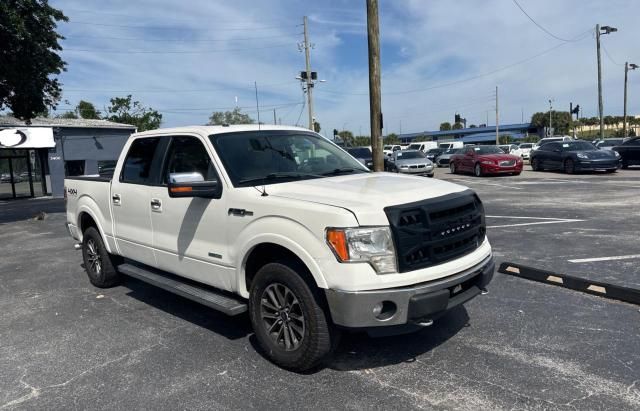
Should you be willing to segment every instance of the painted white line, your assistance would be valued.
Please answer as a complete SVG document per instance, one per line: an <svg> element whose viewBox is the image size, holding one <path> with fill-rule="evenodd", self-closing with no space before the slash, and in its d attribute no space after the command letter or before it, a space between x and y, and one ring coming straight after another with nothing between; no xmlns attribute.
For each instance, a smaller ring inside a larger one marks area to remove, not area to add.
<svg viewBox="0 0 640 411"><path fill-rule="evenodd" d="M546 220L565 221L585 221L583 220L578 220L562 218L537 217L514 216L501 216L491 215L487 215L484 217L491 218L496 218L517 219L523 219L542 220Z"/></svg>
<svg viewBox="0 0 640 411"><path fill-rule="evenodd" d="M452 180L469 184L474 184L472 183L484 185L495 186L510 189L518 190L522 190L524 188L510 186L499 184L485 182L476 180L460 179L452 179Z"/></svg>
<svg viewBox="0 0 640 411"><path fill-rule="evenodd" d="M538 225L551 224L568 223L581 222L586 220L570 219L557 219L553 221L544 221L525 223L512 224L502 225L487 226L487 228L503 228L512 227L527 226Z"/></svg>
<svg viewBox="0 0 640 411"><path fill-rule="evenodd" d="M569 262L576 263L596 262L605 261L621 260L630 259L636 259L640 258L640 254L636 254L634 255L624 255L620 256L602 257L595 258L577 259L572 259L568 260Z"/></svg>

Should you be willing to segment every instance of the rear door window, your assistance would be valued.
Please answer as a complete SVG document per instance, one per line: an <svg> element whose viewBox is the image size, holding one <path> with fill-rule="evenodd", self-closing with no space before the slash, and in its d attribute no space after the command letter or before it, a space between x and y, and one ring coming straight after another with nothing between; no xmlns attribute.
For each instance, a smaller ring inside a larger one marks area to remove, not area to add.
<svg viewBox="0 0 640 411"><path fill-rule="evenodd" d="M156 137L149 138L141 138L134 140L129 149L121 174L120 181L124 183L139 184L151 184L152 164L160 138Z"/></svg>

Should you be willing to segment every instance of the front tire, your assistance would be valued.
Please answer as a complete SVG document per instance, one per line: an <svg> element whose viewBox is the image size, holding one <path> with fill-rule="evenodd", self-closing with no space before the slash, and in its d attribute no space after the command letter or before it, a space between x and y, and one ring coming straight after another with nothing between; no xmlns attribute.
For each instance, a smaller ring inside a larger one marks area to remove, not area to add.
<svg viewBox="0 0 640 411"><path fill-rule="evenodd" d="M456 174L457 171L456 168L455 164L452 161L449 165L450 173L452 174Z"/></svg>
<svg viewBox="0 0 640 411"><path fill-rule="evenodd" d="M319 289L310 287L298 273L305 268L284 262L266 264L257 273L252 283L249 301L249 313L253 329L260 346L271 361L284 368L296 371L305 371L318 365L330 355L338 338L337 332L323 306L323 301Z"/></svg>
<svg viewBox="0 0 640 411"><path fill-rule="evenodd" d="M574 174L575 172L575 165L573 160L571 159L566 159L564 163L564 170L566 174Z"/></svg>
<svg viewBox="0 0 640 411"><path fill-rule="evenodd" d="M95 286L101 288L108 288L114 286L121 282L121 277L116 268L121 259L117 256L114 256L108 253L105 247L100 234L95 227L89 227L83 234L82 252L85 269L91 283Z"/></svg>
<svg viewBox="0 0 640 411"><path fill-rule="evenodd" d="M477 177L482 177L483 175L482 169L480 164L478 163L476 163L474 167L474 175Z"/></svg>
<svg viewBox="0 0 640 411"><path fill-rule="evenodd" d="M539 160L536 158L530 161L531 165L533 171L541 171L543 170L541 166L540 165Z"/></svg>

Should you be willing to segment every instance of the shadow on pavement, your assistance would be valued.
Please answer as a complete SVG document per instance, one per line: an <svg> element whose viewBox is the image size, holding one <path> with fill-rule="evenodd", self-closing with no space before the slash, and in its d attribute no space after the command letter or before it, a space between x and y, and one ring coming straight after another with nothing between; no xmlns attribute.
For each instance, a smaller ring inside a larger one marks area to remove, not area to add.
<svg viewBox="0 0 640 411"><path fill-rule="evenodd" d="M0 224L37 218L38 216L42 217L41 213L49 214L65 212L65 206L64 199L60 198L43 198L39 199L9 200L0 202Z"/></svg>
<svg viewBox="0 0 640 411"><path fill-rule="evenodd" d="M131 290L127 295L143 303L220 335L232 340L243 338L252 332L248 314L243 314L231 317L205 306L133 278L125 277L124 286Z"/></svg>
<svg viewBox="0 0 640 411"><path fill-rule="evenodd" d="M349 371L373 368L408 362L413 362L421 355L439 346L454 336L463 328L468 325L469 317L464 306L458 306L437 320L433 325L415 333L381 338L372 338L363 333L351 334L345 333L341 342L332 359L327 365L328 368L341 371Z"/></svg>

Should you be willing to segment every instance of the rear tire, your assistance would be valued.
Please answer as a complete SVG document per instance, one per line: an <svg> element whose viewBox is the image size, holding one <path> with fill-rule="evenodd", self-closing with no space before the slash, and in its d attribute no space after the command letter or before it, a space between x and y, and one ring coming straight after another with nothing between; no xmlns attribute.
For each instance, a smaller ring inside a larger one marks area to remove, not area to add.
<svg viewBox="0 0 640 411"><path fill-rule="evenodd" d="M623 160L621 168L624 169L628 169L629 167L629 166L628 162L627 162Z"/></svg>
<svg viewBox="0 0 640 411"><path fill-rule="evenodd" d="M338 333L331 321L327 310L323 309L323 296L318 288L309 285L298 273L305 268L286 262L268 263L258 271L252 283L249 301L249 313L253 329L260 346L270 360L281 367L295 371L304 371L319 365L330 355L337 344Z"/></svg>
<svg viewBox="0 0 640 411"><path fill-rule="evenodd" d="M116 267L121 262L121 258L108 253L102 239L101 235L95 227L89 227L83 234L82 252L85 269L91 283L95 286L101 288L107 288L112 287L120 283L122 277L117 271Z"/></svg>

